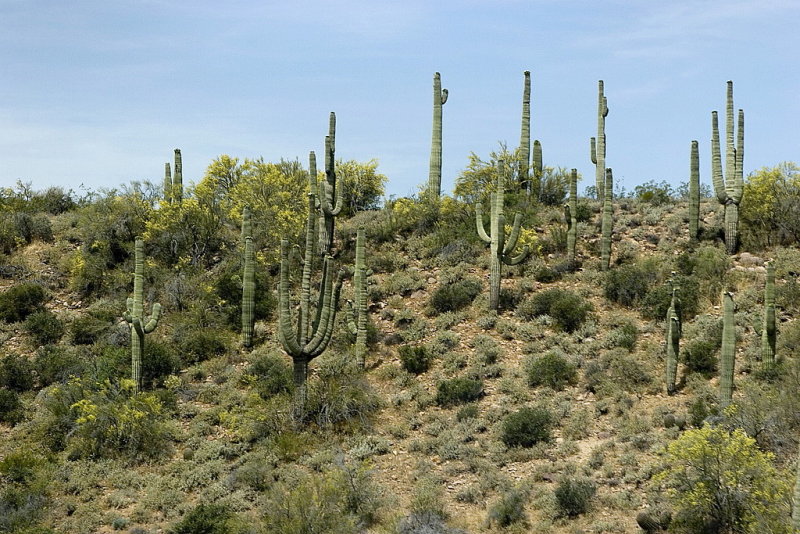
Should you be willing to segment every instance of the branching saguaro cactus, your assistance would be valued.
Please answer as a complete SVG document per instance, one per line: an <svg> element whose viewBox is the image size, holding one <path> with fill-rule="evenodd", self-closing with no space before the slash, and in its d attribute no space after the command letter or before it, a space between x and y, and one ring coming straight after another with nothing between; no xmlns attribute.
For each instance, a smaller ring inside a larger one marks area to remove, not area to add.
<svg viewBox="0 0 800 534"><path fill-rule="evenodd" d="M666 315L666 324L667 328L666 343L666 375L667 393L671 395L675 393L676 389L677 373L679 350L679 345L682 327L681 322L681 316L680 301L678 297L679 287L673 285L671 303Z"/></svg>
<svg viewBox="0 0 800 534"><path fill-rule="evenodd" d="M592 162L596 167L596 192L598 200L604 198L605 169L606 147L605 120L609 111L607 104L607 100L604 94L604 84L603 80L598 80L598 124L597 137L591 137L590 142L590 157Z"/></svg>
<svg viewBox="0 0 800 534"><path fill-rule="evenodd" d="M182 202L183 192L182 167L182 158L180 149L174 149L174 174L171 191L171 199L179 204Z"/></svg>
<svg viewBox="0 0 800 534"><path fill-rule="evenodd" d="M690 161L689 198L688 221L689 219L689 235L690 241L697 241L699 234L700 195L699 178L699 156L698 141L694 140L691 142Z"/></svg>
<svg viewBox="0 0 800 534"><path fill-rule="evenodd" d="M762 365L766 371L773 368L776 362L776 323L775 294L774 290L775 270L773 262L768 262L766 266L766 276L764 306L764 315L762 325L761 354L762 360Z"/></svg>
<svg viewBox="0 0 800 534"><path fill-rule="evenodd" d="M364 369L367 349L367 274L365 262L365 246L364 227L360 227L357 231L354 273L353 280L354 300L349 302L348 319L348 328L352 335L356 336L354 349L357 361L360 368Z"/></svg>
<svg viewBox="0 0 800 534"><path fill-rule="evenodd" d="M612 169L608 168L605 173L604 190L604 197L601 227L602 240L601 243L601 271L607 271L610 267L611 250L612 246L611 241L613 230L613 180Z"/></svg>
<svg viewBox="0 0 800 534"><path fill-rule="evenodd" d="M497 309L499 305L499 299L501 276L501 262L510 265L517 265L526 259L530 253L527 244L517 257L510 257L516 247L520 232L520 227L522 215L518 213L515 216L511 234L507 241L505 233L504 198L505 178L505 164L504 160L498 160L496 177L495 190L491 195L490 228L489 235L484 229L482 203L476 203L476 222L478 235L485 242L490 244L490 309Z"/></svg>
<svg viewBox="0 0 800 534"><path fill-rule="evenodd" d="M723 322L722 343L720 360L720 380L719 384L720 390L720 406L723 408L727 407L732 401L732 396L734 376L736 340L734 314L735 308L732 293L726 291L723 295Z"/></svg>
<svg viewBox="0 0 800 534"><path fill-rule="evenodd" d="M245 236L244 253L244 260L242 280L241 329L241 341L243 346L247 348L251 347L252 343L254 323L255 297L255 257L253 239L251 235ZM244 222L242 231L245 231Z"/></svg>
<svg viewBox="0 0 800 534"><path fill-rule="evenodd" d="M448 98L448 90L441 87L440 72L435 72L433 82L433 124L428 187L428 193L431 199L438 200L441 194L442 145L442 108Z"/></svg>
<svg viewBox="0 0 800 534"><path fill-rule="evenodd" d="M520 190L525 191L530 195L531 191L531 185L529 173L531 141L531 135L530 124L531 120L530 101L531 83L529 71L524 71L524 81L521 130L518 171L519 175L518 177Z"/></svg>
<svg viewBox="0 0 800 534"><path fill-rule="evenodd" d="M325 180L319 182L319 196L317 200L320 212L319 241L319 253L323 258L326 254L330 254L333 246L335 217L341 212L343 204L343 192L344 188L341 183L337 184L335 169L335 150L336 118L335 113L331 112L329 118L329 133L325 140ZM314 156L314 168L310 170L312 177L316 182L316 162Z"/></svg>
<svg viewBox="0 0 800 534"><path fill-rule="evenodd" d="M172 180L170 163L166 161L165 166L165 175L164 179L163 186L164 201L168 203L172 203Z"/></svg>
<svg viewBox="0 0 800 534"><path fill-rule="evenodd" d="M152 332L157 327L161 314L161 305L157 303L153 304L150 318L144 318L143 298L144 246L142 240L137 238L135 242L135 260L133 297L127 299L127 311L124 315L124 319L129 323L131 335L131 346L132 378L135 384L135 391L141 391L143 383L141 374L145 335Z"/></svg>
<svg viewBox="0 0 800 534"><path fill-rule="evenodd" d="M738 112L738 125L736 134L736 143L734 147L734 122L733 81L727 81L726 131L726 147L725 170L723 174L717 111L712 111L712 179L717 200L724 206L725 234L726 248L729 254L734 254L738 246L738 223L739 205L742 199L743 191L744 124L744 114L741 108Z"/></svg>
<svg viewBox="0 0 800 534"><path fill-rule="evenodd" d="M297 323L294 327L290 306L289 283L289 244L284 238L281 242L281 260L280 267L278 335L284 349L293 360L295 389L294 410L294 419L297 424L304 418L307 393L306 386L309 362L324 352L332 337L342 280L341 272L334 277L332 256L327 255L323 258L322 273L315 314L312 320L311 313L311 275L314 256L314 243L317 219L314 212L316 203L315 195L310 187L308 213L306 225L306 239L301 284L300 309Z"/></svg>
<svg viewBox="0 0 800 534"><path fill-rule="evenodd" d="M575 264L576 258L577 226L577 169L572 168L569 180L569 196L568 201L564 206L565 219L567 226L567 260L571 263Z"/></svg>

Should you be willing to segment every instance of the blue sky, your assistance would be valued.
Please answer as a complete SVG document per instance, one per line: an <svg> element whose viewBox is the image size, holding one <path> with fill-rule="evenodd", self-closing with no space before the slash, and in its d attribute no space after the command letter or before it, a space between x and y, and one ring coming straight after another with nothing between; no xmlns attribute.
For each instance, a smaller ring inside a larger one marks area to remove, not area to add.
<svg viewBox="0 0 800 534"><path fill-rule="evenodd" d="M607 164L627 189L649 180L686 181L691 139L700 140L701 180L710 184L710 111L725 109L725 80L734 79L735 105L745 110L745 172L789 160L798 161L800 113L799 3L795 0L559 1L336 0L324 1L74 1L0 0L0 186L12 186L19 178L39 189L52 185L99 188L145 179L159 182L175 147L183 149L184 180L198 182L210 161L220 155L307 160L308 150L322 151L329 111L337 112L337 158L360 160L379 159L379 169L388 176L387 194L409 195L427 180L431 130L432 75L439 70L450 97L444 108L443 189L450 191L471 150L484 157L503 140L512 149L519 141L523 70L532 71L532 136L542 141L545 165L579 168L587 186L595 174L589 158L589 137L595 135L597 79L604 79L609 108Z"/></svg>

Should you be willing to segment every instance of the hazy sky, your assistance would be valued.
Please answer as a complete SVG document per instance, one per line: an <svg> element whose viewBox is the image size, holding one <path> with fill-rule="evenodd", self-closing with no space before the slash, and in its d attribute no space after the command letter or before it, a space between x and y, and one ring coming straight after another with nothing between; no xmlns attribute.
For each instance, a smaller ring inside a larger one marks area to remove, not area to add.
<svg viewBox="0 0 800 534"><path fill-rule="evenodd" d="M160 181L174 148L182 148L185 181L199 181L210 161L218 156L300 159L305 164L309 150L322 151L329 111L337 112L337 158L364 160L378 158L380 170L389 177L387 194L409 195L427 180L431 133L432 75L438 70L450 95L443 114L443 189L450 191L471 150L484 157L503 140L513 149L519 141L523 70L532 71L532 137L542 141L545 165L575 167L585 176L582 188L593 181L594 167L589 158L589 137L596 134L597 79L604 79L610 112L607 119L607 164L627 189L648 180L686 181L691 139L700 140L701 180L710 184L710 111L725 109L725 80L733 79L736 107L745 109L745 172L800 158L799 0L466 1L420 0L238 1L74 1L0 0L0 186L12 186L19 178L39 189L50 185L108 187L134 180Z"/></svg>

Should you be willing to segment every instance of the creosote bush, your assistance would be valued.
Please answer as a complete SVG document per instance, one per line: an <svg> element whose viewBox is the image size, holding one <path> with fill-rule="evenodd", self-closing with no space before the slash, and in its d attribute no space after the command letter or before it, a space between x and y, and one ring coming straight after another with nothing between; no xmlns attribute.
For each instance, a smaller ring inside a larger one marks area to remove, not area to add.
<svg viewBox="0 0 800 534"><path fill-rule="evenodd" d="M415 346L409 345L402 345L398 350L402 367L410 373L418 375L428 370L432 361L433 356L429 348L425 345L419 345Z"/></svg>
<svg viewBox="0 0 800 534"><path fill-rule="evenodd" d="M560 514L567 517L574 517L585 513L589 510L590 502L596 491L595 483L587 479L572 477L566 477L561 479L554 493L556 498Z"/></svg>
<svg viewBox="0 0 800 534"><path fill-rule="evenodd" d="M543 407L536 407L526 407L508 415L503 421L501 428L501 440L507 447L530 447L540 442L551 441L551 429L555 421L550 411Z"/></svg>
<svg viewBox="0 0 800 534"><path fill-rule="evenodd" d="M435 290L431 296L430 303L431 307L437 312L442 313L450 311L457 311L470 305L472 302L482 290L482 285L479 280L472 278L467 278L442 286Z"/></svg>
<svg viewBox="0 0 800 534"><path fill-rule="evenodd" d="M573 332L579 328L588 317L593 308L589 302L579 295L571 291L554 288L533 295L522 302L517 309L517 315L526 320L530 320L536 317L544 315L550 316L558 327L567 332Z"/></svg>
<svg viewBox="0 0 800 534"><path fill-rule="evenodd" d="M528 379L528 384L533 387L546 386L556 391L560 391L567 385L574 385L577 381L577 372L576 367L561 355L552 351L544 355L529 361L526 371Z"/></svg>
<svg viewBox="0 0 800 534"><path fill-rule="evenodd" d="M18 322L24 320L33 313L41 309L46 298L46 291L41 285L27 282L19 284L8 289L0 294L0 320L7 322Z"/></svg>
<svg viewBox="0 0 800 534"><path fill-rule="evenodd" d="M438 384L436 399L437 404L444 407L475 401L481 397L483 393L483 385L482 381L462 377L443 381Z"/></svg>
<svg viewBox="0 0 800 534"><path fill-rule="evenodd" d="M28 331L38 344L43 345L57 342L62 336L64 332L64 328L63 324L59 318L51 312L47 310L42 310L29 315L25 321L24 326L25 330Z"/></svg>

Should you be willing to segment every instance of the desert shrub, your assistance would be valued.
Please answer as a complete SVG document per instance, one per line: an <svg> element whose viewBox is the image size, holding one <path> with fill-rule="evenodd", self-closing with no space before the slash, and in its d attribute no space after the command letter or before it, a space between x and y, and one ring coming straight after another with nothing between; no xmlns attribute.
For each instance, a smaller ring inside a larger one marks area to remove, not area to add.
<svg viewBox="0 0 800 534"><path fill-rule="evenodd" d="M604 293L607 299L628 307L632 307L639 303L646 295L650 289L657 281L657 273L637 263L623 265L606 273L604 284Z"/></svg>
<svg viewBox="0 0 800 534"><path fill-rule="evenodd" d="M19 394L12 390L2 387L4 388L0 388L0 421L11 424L15 424L21 421L24 417L22 405L19 399Z"/></svg>
<svg viewBox="0 0 800 534"><path fill-rule="evenodd" d="M255 387L261 397L267 399L273 396L285 392L290 392L293 388L293 373L292 368L288 363L287 358L277 353L267 352L269 353L259 353L255 355L249 367L247 373L255 377Z"/></svg>
<svg viewBox="0 0 800 534"><path fill-rule="evenodd" d="M440 313L451 311L457 311L470 305L475 298L482 290L482 285L479 280L472 278L467 278L442 286L435 290L431 296L430 303L433 309Z"/></svg>
<svg viewBox="0 0 800 534"><path fill-rule="evenodd" d="M543 204L549 206L562 206L567 194L567 189L569 181L569 170L559 167L560 168L545 167L543 173L538 182L538 200Z"/></svg>
<svg viewBox="0 0 800 534"><path fill-rule="evenodd" d="M590 502L596 491L595 484L589 480L581 478L568 477L561 479L557 487L554 492L556 499L560 514L567 517L574 517L587 512L590 506Z"/></svg>
<svg viewBox="0 0 800 534"><path fill-rule="evenodd" d="M433 512L413 512L399 520L397 528L397 534L467 534L464 530L448 526L443 517Z"/></svg>
<svg viewBox="0 0 800 534"><path fill-rule="evenodd" d="M171 345L155 341L145 340L141 369L143 384L160 385L166 376L176 373L181 367L180 358Z"/></svg>
<svg viewBox="0 0 800 534"><path fill-rule="evenodd" d="M222 355L228 350L227 341L224 333L220 330L209 328L185 329L183 335L179 336L177 344L181 359L184 364L191 364L201 362L213 357Z"/></svg>
<svg viewBox="0 0 800 534"><path fill-rule="evenodd" d="M73 344L80 345L87 345L95 343L104 334L111 328L111 322L91 315L83 315L74 319L69 325L69 333Z"/></svg>
<svg viewBox="0 0 800 534"><path fill-rule="evenodd" d="M223 311L229 325L237 328L241 327L242 276L243 262L240 255L233 255L223 262L211 283L216 297L224 302ZM254 316L255 320L268 319L277 307L274 291L271 290L271 282L268 269L257 265L255 271Z"/></svg>
<svg viewBox="0 0 800 534"><path fill-rule="evenodd" d="M624 348L630 351L634 351L638 337L638 329L632 321L625 321L609 333L609 341L612 346Z"/></svg>
<svg viewBox="0 0 800 534"><path fill-rule="evenodd" d="M666 181L658 182L652 180L634 187L633 193L633 197L641 201L657 206L672 202L675 192L670 184Z"/></svg>
<svg viewBox="0 0 800 534"><path fill-rule="evenodd" d="M477 418L479 414L479 410L477 405L473 404L468 404L468 405L461 407L456 414L456 420L459 422Z"/></svg>
<svg viewBox="0 0 800 534"><path fill-rule="evenodd" d="M554 390L559 391L563 389L567 385L572 385L576 383L577 379L577 372L576 367L560 354L551 351L544 355L528 362L526 372L528 380L528 384L533 387L547 386Z"/></svg>
<svg viewBox="0 0 800 534"><path fill-rule="evenodd" d="M500 439L507 447L531 447L537 443L551 441L551 429L555 420L550 411L543 407L526 407L506 416L502 423Z"/></svg>
<svg viewBox="0 0 800 534"><path fill-rule="evenodd" d="M682 347L682 356L687 368L690 372L696 372L702 374L707 377L711 377L716 373L717 367L717 352L718 346L711 341L706 339L692 339Z"/></svg>
<svg viewBox="0 0 800 534"><path fill-rule="evenodd" d="M39 284L25 282L12 287L0 294L0 320L7 322L18 322L23 320L36 311L40 310L46 298L46 290Z"/></svg>
<svg viewBox="0 0 800 534"><path fill-rule="evenodd" d="M474 401L480 398L483 393L483 385L482 381L461 377L442 381L438 384L437 389L436 401L438 405L445 407Z"/></svg>
<svg viewBox="0 0 800 534"><path fill-rule="evenodd" d="M8 353L0 362L0 386L18 392L22 392L30 390L34 388L33 372L33 366L27 358L13 353Z"/></svg>
<svg viewBox="0 0 800 534"><path fill-rule="evenodd" d="M45 510L49 500L47 495L50 482L44 460L27 451L17 452L6 451L6 455L0 463L0 532L27 534L32 534L36 533L47 534L54 532L47 529L34 527Z"/></svg>
<svg viewBox="0 0 800 534"><path fill-rule="evenodd" d="M528 320L544 315L550 316L558 327L567 332L573 332L581 326L592 310L591 304L579 295L570 291L554 288L535 294L523 301L517 309L517 315L522 318Z"/></svg>
<svg viewBox="0 0 800 534"><path fill-rule="evenodd" d="M85 367L85 363L74 348L56 345L45 345L37 350L34 356L33 363L40 387L45 387L54 383L64 381L71 376L78 376L82 374Z"/></svg>
<svg viewBox="0 0 800 534"><path fill-rule="evenodd" d="M199 504L188 513L174 526L169 530L170 534L226 534L230 532L228 524L233 514L227 507L217 504Z"/></svg>
<svg viewBox="0 0 800 534"><path fill-rule="evenodd" d="M672 298L672 287L668 284L661 284L651 289L641 301L642 314L646 319L664 320ZM699 284L695 278L677 275L673 279L675 285L679 287L678 296L680 300L681 320L688 321L698 313L699 299Z"/></svg>
<svg viewBox="0 0 800 534"><path fill-rule="evenodd" d="M353 359L346 355L330 354L319 359L316 374L318 379L310 381L308 390L307 417L321 427L328 427L346 424L366 424L369 418L380 406L380 401L363 376L363 372Z"/></svg>
<svg viewBox="0 0 800 534"><path fill-rule="evenodd" d="M62 336L64 332L64 328L63 324L59 318L51 312L47 310L42 310L29 315L25 321L24 327L36 341L40 345L57 342Z"/></svg>
<svg viewBox="0 0 800 534"><path fill-rule="evenodd" d="M527 499L527 493L519 489L514 489L503 493L490 507L487 516L487 523L489 526L496 525L502 528L508 527L517 523L523 524L527 523L527 518L524 509Z"/></svg>
<svg viewBox="0 0 800 534"><path fill-rule="evenodd" d="M404 345L398 348L402 367L409 372L417 375L423 373L429 369L433 356L429 348L425 345Z"/></svg>

